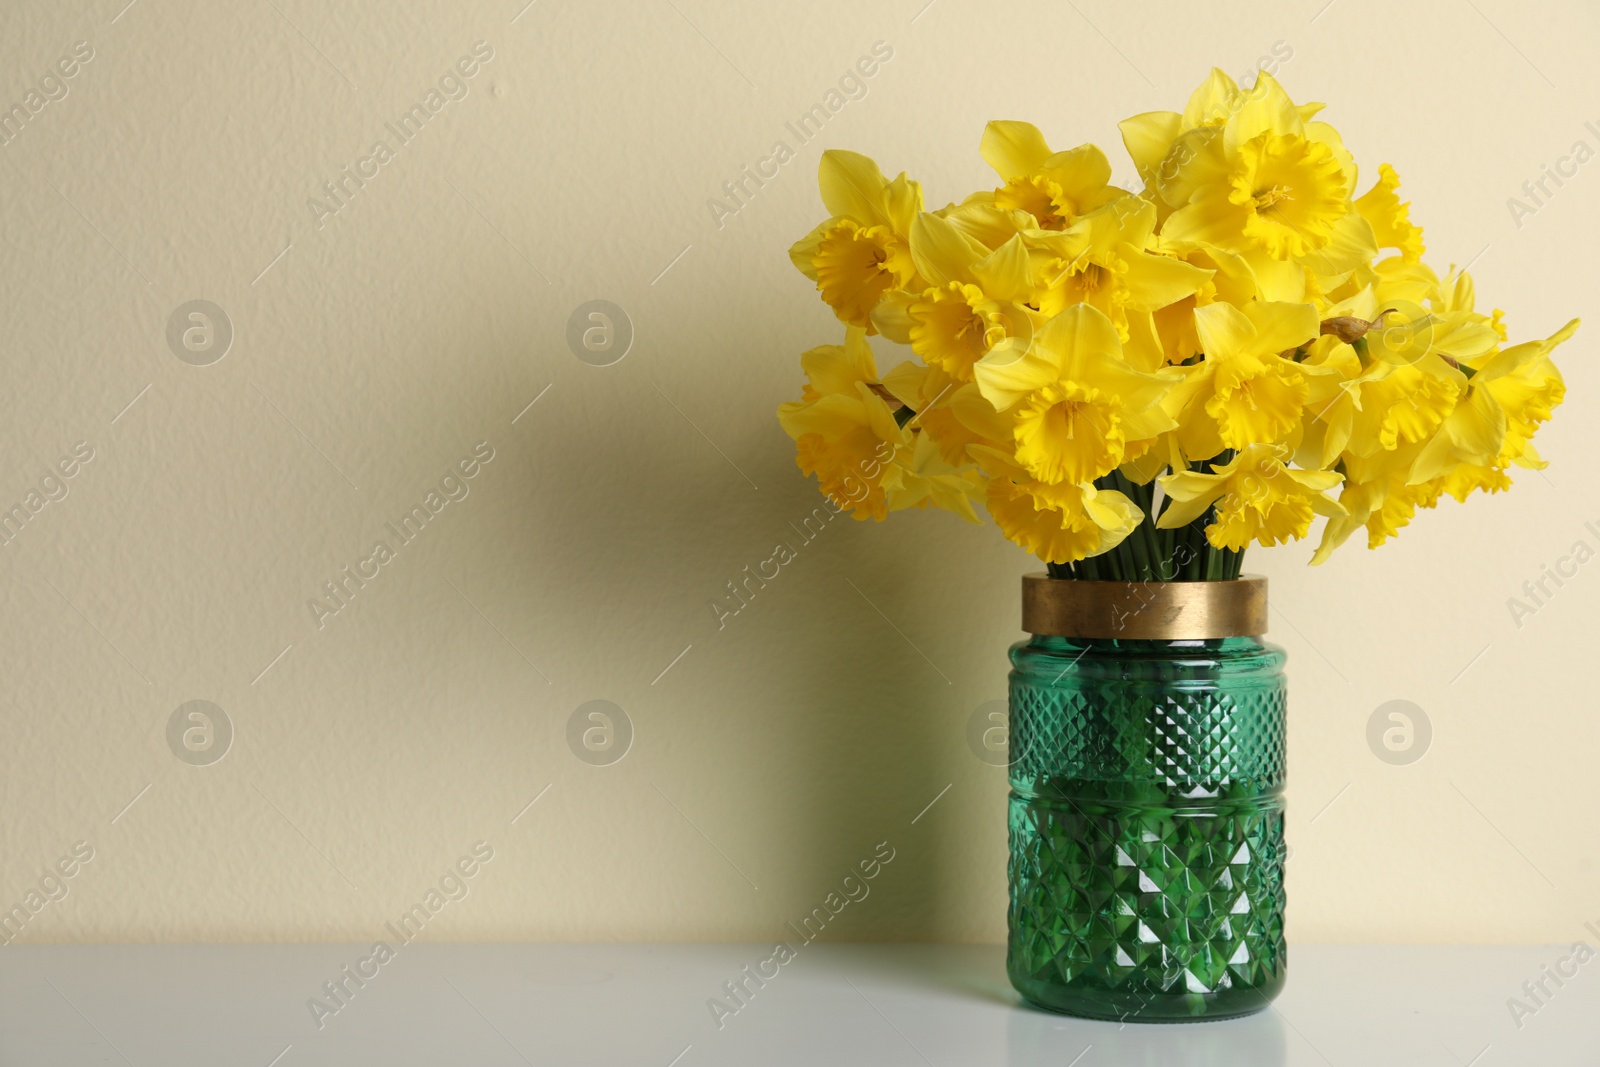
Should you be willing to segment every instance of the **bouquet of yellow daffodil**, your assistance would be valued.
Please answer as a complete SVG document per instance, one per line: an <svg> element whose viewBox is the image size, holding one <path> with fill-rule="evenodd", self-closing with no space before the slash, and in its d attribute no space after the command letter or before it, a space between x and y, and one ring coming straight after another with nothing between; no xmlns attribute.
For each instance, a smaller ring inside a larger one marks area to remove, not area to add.
<svg viewBox="0 0 1600 1067"><path fill-rule="evenodd" d="M977 523L980 500L1005 536L1047 561L1054 577L1148 580L1236 578L1245 546L1305 538L1316 514L1328 519L1312 562L1321 562L1362 525L1373 548L1442 496L1507 489L1509 466L1544 467L1531 439L1565 394L1550 352L1577 329L1576 319L1548 338L1507 347L1501 312L1479 313L1470 276L1452 270L1443 280L1422 261L1423 242L1388 164L1358 197L1356 164L1318 104L1296 105L1268 73L1247 90L1216 69L1180 112L1146 112L1121 123L1124 143L1145 186L1138 193L1111 186L1108 158L1092 143L1058 152L1027 122L991 121L979 149L1002 183L931 213L906 175L888 181L866 156L831 150L820 161L821 195L830 215L789 252L845 326L845 341L805 352L803 399L781 406L778 419L797 444L797 461L839 508L881 521L890 510L938 505ZM868 338L877 333L917 355L880 376Z"/></svg>

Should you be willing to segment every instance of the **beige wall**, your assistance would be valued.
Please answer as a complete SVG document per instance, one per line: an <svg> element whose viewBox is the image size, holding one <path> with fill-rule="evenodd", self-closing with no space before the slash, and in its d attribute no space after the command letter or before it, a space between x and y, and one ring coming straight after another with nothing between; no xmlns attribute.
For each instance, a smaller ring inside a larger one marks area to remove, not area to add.
<svg viewBox="0 0 1600 1067"><path fill-rule="evenodd" d="M1095 139L1129 172L1114 126L1127 113L1179 106L1213 63L1239 75L1282 42L1281 79L1298 100L1323 100L1369 176L1393 161L1438 265L1474 261L1480 290L1525 338L1592 310L1600 163L1583 168L1518 227L1505 202L1582 140L1600 150L1595 10L1588 4L1334 2L1236 5L996 3L752 5L699 0L603 4L446 0L328 5L71 2L10 4L0 18L0 100L9 107L80 40L94 55L0 153L0 280L6 293L0 503L19 502L80 441L94 453L0 553L6 694L0 769L0 905L11 907L82 840L94 851L20 935L24 941L371 939L483 841L494 851L428 928L437 939L764 939L807 912L884 840L895 858L829 932L847 938L998 940L1004 935L1004 777L967 748L972 712L1002 694L1025 557L993 530L922 512L871 527L837 519L721 630L709 602L818 503L772 413L799 389L798 352L840 333L783 253L821 217L813 176L823 146L853 147L920 178L935 205L990 181L975 146L987 118L1029 118L1061 146ZM1552 467L1504 496L1428 514L1391 546L1307 570L1308 546L1251 554L1273 583L1274 636L1292 655L1290 934L1299 940L1570 941L1600 912L1600 869L1593 858L1597 564L1584 568L1519 629L1506 601L1581 540L1598 549L1594 322L1561 352L1572 398L1540 440ZM482 442L493 458L343 609L317 623L306 602L370 547ZM624 308L636 336L620 363L587 366L566 345L568 316L595 298ZM625 708L636 737L620 763L587 766L567 746L568 717L596 698ZM1421 762L1391 767L1368 750L1368 717L1390 699L1424 708L1434 736ZM224 359L195 367L168 348L168 317L196 298L220 305L235 331ZM236 734L222 761L184 764L167 742L169 717L191 699L223 708ZM811 144L785 129L880 40L894 55ZM385 130L482 40L493 55L407 145ZM797 157L721 226L707 201L783 139ZM336 211L307 204L381 139L393 156Z"/></svg>

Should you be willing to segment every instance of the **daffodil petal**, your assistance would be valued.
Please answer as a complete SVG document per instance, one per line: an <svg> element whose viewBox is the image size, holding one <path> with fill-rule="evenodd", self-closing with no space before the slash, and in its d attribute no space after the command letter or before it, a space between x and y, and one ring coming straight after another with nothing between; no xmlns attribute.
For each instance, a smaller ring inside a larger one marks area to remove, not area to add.
<svg viewBox="0 0 1600 1067"><path fill-rule="evenodd" d="M1220 359L1233 354L1246 352L1253 348L1256 337L1255 325L1245 314L1231 304L1213 303L1195 310L1196 328L1204 351L1211 359Z"/></svg>
<svg viewBox="0 0 1600 1067"><path fill-rule="evenodd" d="M943 286L952 281L971 281L973 264L988 257L989 250L948 220L926 212L918 214L911 227L911 251L918 273L935 286Z"/></svg>
<svg viewBox="0 0 1600 1067"><path fill-rule="evenodd" d="M850 218L863 225L890 225L890 220L883 204L883 189L887 184L877 163L864 155L850 151L834 149L824 152L819 163L819 185L823 201L832 216Z"/></svg>
<svg viewBox="0 0 1600 1067"><path fill-rule="evenodd" d="M1165 111L1153 111L1134 116L1122 121L1119 125L1125 147L1141 177L1153 184L1153 176L1165 158L1170 147L1181 131L1183 116L1175 112Z"/></svg>
<svg viewBox="0 0 1600 1067"><path fill-rule="evenodd" d="M1315 308L1309 304L1299 303L1258 301L1245 305L1244 313L1255 329L1255 352L1260 353L1280 353L1293 349L1319 336L1320 318Z"/></svg>
<svg viewBox="0 0 1600 1067"><path fill-rule="evenodd" d="M1012 120L993 120L986 125L980 144L980 155L1005 181L1037 171L1052 153L1040 131L1030 123Z"/></svg>

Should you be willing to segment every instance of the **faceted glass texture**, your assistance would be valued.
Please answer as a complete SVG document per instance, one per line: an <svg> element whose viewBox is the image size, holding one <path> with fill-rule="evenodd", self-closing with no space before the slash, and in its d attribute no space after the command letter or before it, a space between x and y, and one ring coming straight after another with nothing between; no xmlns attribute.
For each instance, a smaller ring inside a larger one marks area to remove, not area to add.
<svg viewBox="0 0 1600 1067"><path fill-rule="evenodd" d="M1036 636L1011 648L1008 972L1015 989L1036 1006L1087 1017L1136 1021L1193 1021L1234 1017L1262 1010L1281 988L1285 978L1283 805L1286 688L1283 650L1254 638L1178 641L1089 640Z"/></svg>

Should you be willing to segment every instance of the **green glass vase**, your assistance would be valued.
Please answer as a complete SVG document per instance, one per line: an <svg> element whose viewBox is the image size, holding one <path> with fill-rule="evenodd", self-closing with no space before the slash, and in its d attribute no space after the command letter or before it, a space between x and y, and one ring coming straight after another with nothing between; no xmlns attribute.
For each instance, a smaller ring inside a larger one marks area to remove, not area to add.
<svg viewBox="0 0 1600 1067"><path fill-rule="evenodd" d="M1191 1021L1228 1018L1260 1011L1279 992L1285 979L1283 802L1286 692L1283 651L1252 636L1199 640L1130 640L1036 636L1011 648L1008 972L1014 987L1034 1005L1079 1016L1135 1021Z"/></svg>

